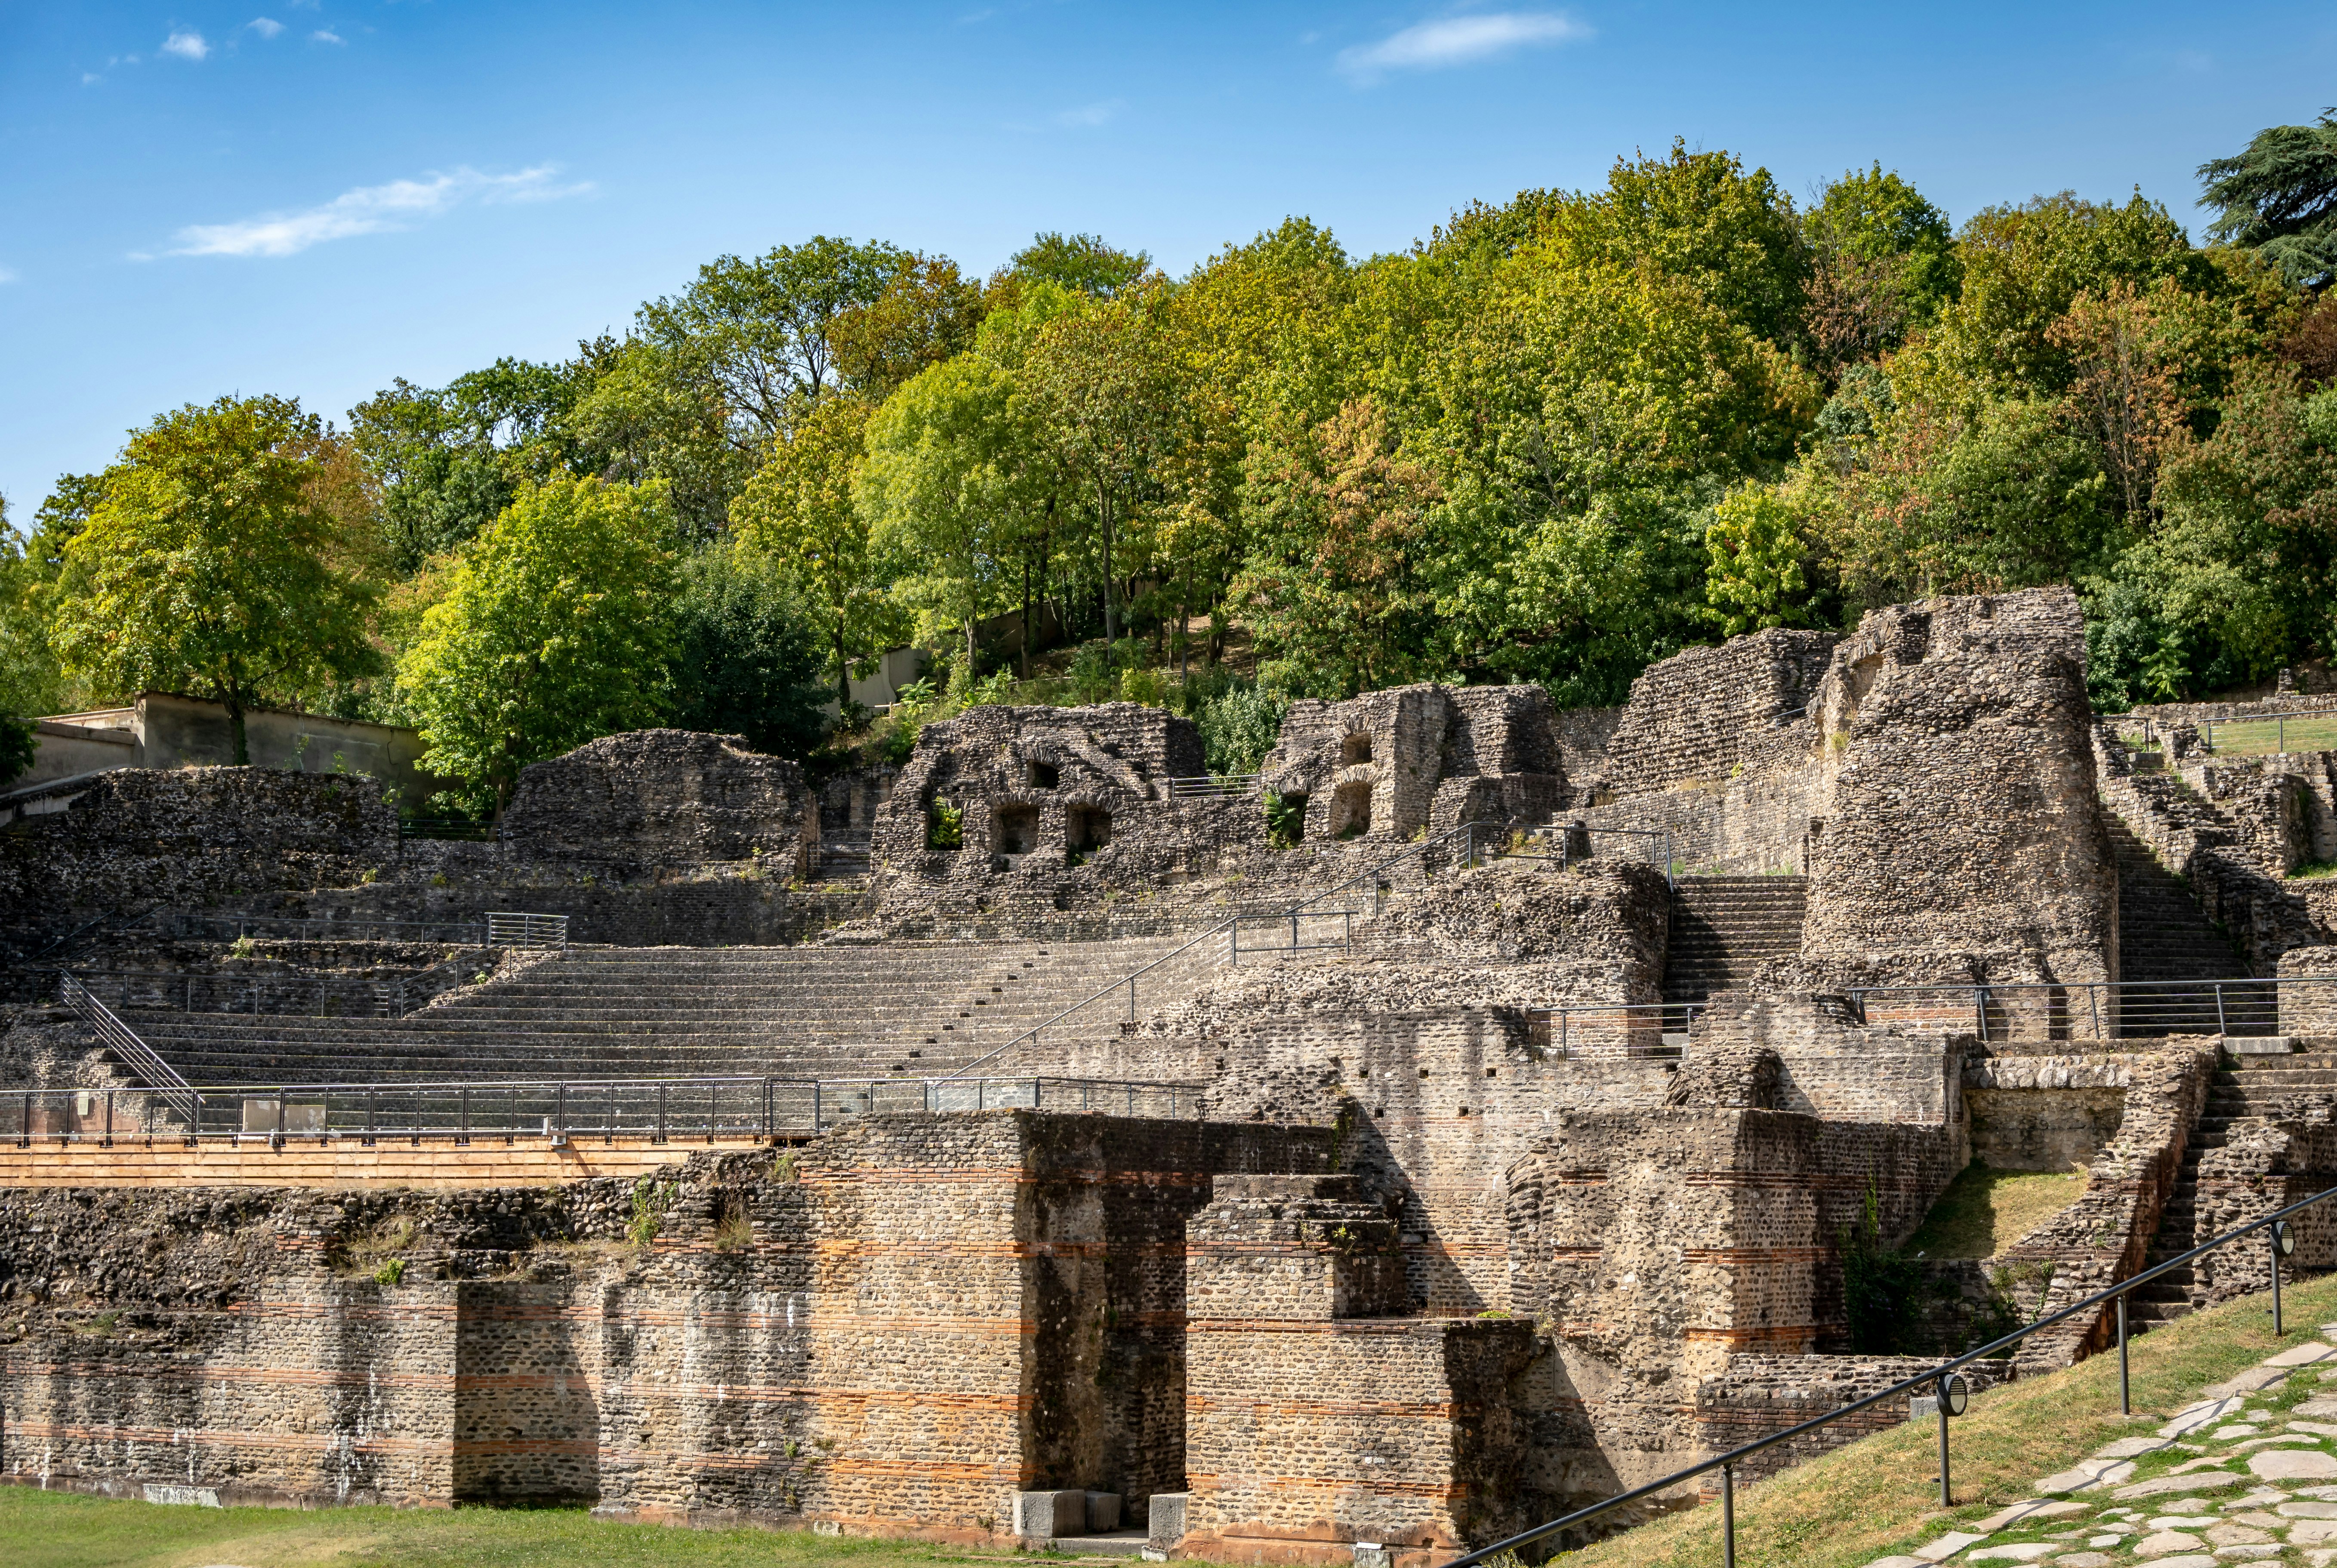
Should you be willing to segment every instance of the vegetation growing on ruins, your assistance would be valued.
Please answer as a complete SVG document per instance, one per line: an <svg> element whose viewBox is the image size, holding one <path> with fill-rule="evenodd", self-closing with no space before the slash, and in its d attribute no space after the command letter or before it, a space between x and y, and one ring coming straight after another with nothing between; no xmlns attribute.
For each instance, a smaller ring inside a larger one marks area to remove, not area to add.
<svg viewBox="0 0 2337 1568"><path fill-rule="evenodd" d="M1685 645L1770 626L1844 626L1871 606L1934 594L2073 583L2087 604L2096 700L2109 708L2227 688L2337 648L2337 300L2330 299L2328 115L2202 168L2215 219L2201 247L2157 200L2091 201L2065 191L1987 208L1957 224L1893 171L1852 169L1800 205L1760 166L1686 146L1617 161L1603 187L1470 203L1406 251L1361 258L1303 217L1224 248L1179 278L1093 236L1041 235L987 279L937 256L826 237L709 263L683 287L558 365L504 360L433 389L397 380L334 428L278 398L228 399L161 415L101 475L64 475L0 563L0 712L49 712L157 683L420 725L474 807L495 799L517 767L613 727L658 722L745 731L758 746L808 755L839 706L846 741L879 755L904 751L917 726L978 700L1168 704L1202 721L1213 770L1249 771L1272 703L1424 679L1543 682L1561 705L1618 701L1638 670ZM936 660L914 713L866 730L848 688L879 651L914 638Z"/></svg>

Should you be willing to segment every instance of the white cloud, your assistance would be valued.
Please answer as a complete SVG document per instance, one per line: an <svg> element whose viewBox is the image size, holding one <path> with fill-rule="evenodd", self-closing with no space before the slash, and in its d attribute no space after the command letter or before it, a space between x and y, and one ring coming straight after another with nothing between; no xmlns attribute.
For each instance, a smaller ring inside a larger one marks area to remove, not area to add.
<svg viewBox="0 0 2337 1568"><path fill-rule="evenodd" d="M211 47L200 33L192 30L181 29L171 32L161 46L162 52L193 62L199 62L206 58Z"/></svg>
<svg viewBox="0 0 2337 1568"><path fill-rule="evenodd" d="M177 231L172 256L288 257L323 241L406 229L416 221L440 216L466 201L500 202L551 200L591 191L590 181L562 186L552 183L557 168L548 164L506 175L487 175L468 168L350 190L328 202L302 211L272 214L226 224L189 226Z"/></svg>
<svg viewBox="0 0 2337 1568"><path fill-rule="evenodd" d="M310 34L311 41L333 44L341 44L346 42L341 36L328 29L319 29Z"/></svg>
<svg viewBox="0 0 2337 1568"><path fill-rule="evenodd" d="M1515 12L1456 16L1419 24L1396 33L1376 44L1348 48L1337 56L1338 68L1359 82L1372 82L1394 70L1440 68L1476 62L1523 47L1578 41L1591 37L1592 29L1564 15L1550 13Z"/></svg>
<svg viewBox="0 0 2337 1568"><path fill-rule="evenodd" d="M249 29L257 33L265 39L273 39L284 31L284 24L269 17L262 16L254 19L246 24Z"/></svg>
<svg viewBox="0 0 2337 1568"><path fill-rule="evenodd" d="M1068 127L1090 128L1101 126L1114 118L1124 106L1124 101L1115 99L1099 102L1060 112L1053 116L1055 123Z"/></svg>
<svg viewBox="0 0 2337 1568"><path fill-rule="evenodd" d="M84 85L95 83L103 80L102 74L90 73L83 73L81 80Z"/></svg>

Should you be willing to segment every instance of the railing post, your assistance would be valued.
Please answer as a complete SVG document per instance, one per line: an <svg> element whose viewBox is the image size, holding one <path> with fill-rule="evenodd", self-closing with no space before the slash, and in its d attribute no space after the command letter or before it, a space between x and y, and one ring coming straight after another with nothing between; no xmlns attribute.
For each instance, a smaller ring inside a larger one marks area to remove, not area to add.
<svg viewBox="0 0 2337 1568"><path fill-rule="evenodd" d="M2285 1222L2276 1222L2268 1231L2269 1251L2271 1256L2273 1311L2275 1338L2282 1338L2284 1332L2283 1312L2280 1232Z"/></svg>
<svg viewBox="0 0 2337 1568"><path fill-rule="evenodd" d="M2225 1014L2224 993L2222 983L2218 980L2215 985L2215 993L2218 1020L2218 1028L2219 1036L2228 1036L2228 1027Z"/></svg>
<svg viewBox="0 0 2337 1568"><path fill-rule="evenodd" d="M365 1144L369 1147L375 1143L377 1129L376 1110L376 1092L374 1086L368 1084L366 1094L366 1128Z"/></svg>
<svg viewBox="0 0 2337 1568"><path fill-rule="evenodd" d="M1947 1378L1943 1376L1933 1382L1937 1410L1941 1506L1952 1507L1950 1464L1950 1444Z"/></svg>
<svg viewBox="0 0 2337 1568"><path fill-rule="evenodd" d="M667 1083L661 1079L658 1083L657 1115L654 1143L662 1144L667 1141Z"/></svg>
<svg viewBox="0 0 2337 1568"><path fill-rule="evenodd" d="M811 1129L815 1135L820 1131L821 1105L821 1082L815 1077L812 1086L812 1108Z"/></svg>
<svg viewBox="0 0 2337 1568"><path fill-rule="evenodd" d="M2131 1415L2128 1351L2127 1295L2122 1291L2116 1300L2117 1335L2118 1359L2121 1415Z"/></svg>
<svg viewBox="0 0 2337 1568"><path fill-rule="evenodd" d="M1721 1468L1721 1491L1724 1568L1735 1568L1736 1552L1734 1509L1734 1466L1723 1465Z"/></svg>
<svg viewBox="0 0 2337 1568"><path fill-rule="evenodd" d="M470 1125L468 1113L468 1086L464 1085L460 1090L459 1100L459 1142L466 1147L470 1141Z"/></svg>
<svg viewBox="0 0 2337 1568"><path fill-rule="evenodd" d="M2088 982L2089 1003L2093 1024L2093 1038L2097 1041L2102 1038L2099 1003L2099 987L2097 983ZM2125 1298L2120 1297L2121 1303Z"/></svg>

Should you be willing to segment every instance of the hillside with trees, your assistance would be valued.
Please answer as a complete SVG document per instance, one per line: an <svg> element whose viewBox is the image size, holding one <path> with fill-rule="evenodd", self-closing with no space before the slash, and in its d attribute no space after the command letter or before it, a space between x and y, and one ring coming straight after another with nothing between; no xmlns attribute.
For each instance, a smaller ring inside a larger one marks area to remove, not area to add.
<svg viewBox="0 0 2337 1568"><path fill-rule="evenodd" d="M559 364L501 359L438 388L397 380L334 424L279 397L225 398L159 414L102 474L63 475L0 560L0 714L89 706L147 686L420 726L469 810L493 810L520 766L611 730L664 722L733 732L794 756L904 750L918 723L973 701L1146 700L1199 716L1214 768L1254 767L1283 702L1422 680L1542 683L1562 706L1618 703L1638 670L1684 646L1766 627L1846 627L1868 608L1916 597L2072 583L2087 607L2096 702L2106 710L2248 686L2337 643L2337 120L2327 113L2202 166L2213 221L2198 244L2159 200L2039 196L1951 219L1894 172L1852 169L1799 205L1764 168L1687 146L1617 161L1602 188L1470 203L1404 252L1358 258L1305 218L1223 248L1179 278L1094 236L1042 234L989 278L894 244L821 238L722 258ZM932 650L931 681L875 723L848 702L847 677L905 642Z"/></svg>

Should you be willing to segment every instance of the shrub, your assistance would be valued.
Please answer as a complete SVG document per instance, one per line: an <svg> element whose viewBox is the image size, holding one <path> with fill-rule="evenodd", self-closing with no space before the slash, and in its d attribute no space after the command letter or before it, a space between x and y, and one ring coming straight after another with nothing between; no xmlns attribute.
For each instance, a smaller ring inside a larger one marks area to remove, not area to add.
<svg viewBox="0 0 2337 1568"><path fill-rule="evenodd" d="M1256 773L1276 744L1288 705L1286 698L1253 687L1231 690L1202 703L1196 719L1204 746L1206 764L1211 774L1219 776Z"/></svg>
<svg viewBox="0 0 2337 1568"><path fill-rule="evenodd" d="M1305 807L1302 799L1288 799L1270 790L1263 795L1263 808L1270 840L1275 847L1287 849L1297 844L1303 831Z"/></svg>
<svg viewBox="0 0 2337 1568"><path fill-rule="evenodd" d="M936 800L928 817L927 833L927 848L936 850L957 849L963 845L963 811L946 800Z"/></svg>

